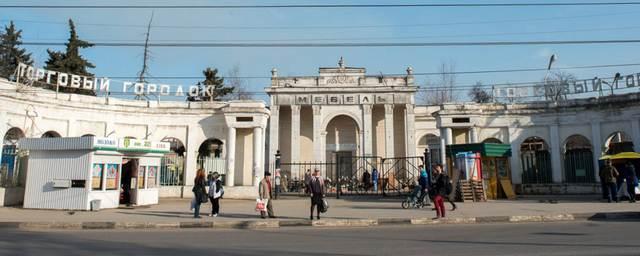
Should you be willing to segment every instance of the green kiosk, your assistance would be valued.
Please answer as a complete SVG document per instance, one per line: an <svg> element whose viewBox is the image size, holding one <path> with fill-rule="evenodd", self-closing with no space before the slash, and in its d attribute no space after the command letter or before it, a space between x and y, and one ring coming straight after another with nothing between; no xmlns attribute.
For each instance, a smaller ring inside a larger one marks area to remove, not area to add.
<svg viewBox="0 0 640 256"><path fill-rule="evenodd" d="M512 184L510 164L511 150L511 145L507 144L487 143L476 143L472 144L466 144L448 145L446 148L447 164L448 170L453 170L450 175L454 183L453 186L459 188L459 197L464 200L482 201L488 199L492 200L505 198L510 199L515 199L515 195Z"/></svg>

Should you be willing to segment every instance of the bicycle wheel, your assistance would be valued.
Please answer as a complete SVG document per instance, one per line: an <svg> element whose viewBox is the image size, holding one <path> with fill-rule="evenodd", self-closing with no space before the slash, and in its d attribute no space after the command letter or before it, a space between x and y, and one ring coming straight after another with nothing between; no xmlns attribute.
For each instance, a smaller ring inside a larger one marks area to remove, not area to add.
<svg viewBox="0 0 640 256"><path fill-rule="evenodd" d="M402 201L402 205L401 203L403 209L408 209L410 205L410 202L407 200Z"/></svg>

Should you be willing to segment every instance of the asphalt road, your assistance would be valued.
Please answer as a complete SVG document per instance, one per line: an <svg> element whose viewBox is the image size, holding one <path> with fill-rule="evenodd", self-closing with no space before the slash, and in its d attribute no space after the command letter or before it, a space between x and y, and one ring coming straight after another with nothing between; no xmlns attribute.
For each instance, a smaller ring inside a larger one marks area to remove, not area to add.
<svg viewBox="0 0 640 256"><path fill-rule="evenodd" d="M305 228L261 230L190 230L160 231L156 230L140 231L72 231L43 232L4 230L0 231L0 255L168 255L175 256L198 255L358 255L545 255L640 255L640 222L575 222L563 223L450 225L442 226L403 226L368 228L332 229Z"/></svg>

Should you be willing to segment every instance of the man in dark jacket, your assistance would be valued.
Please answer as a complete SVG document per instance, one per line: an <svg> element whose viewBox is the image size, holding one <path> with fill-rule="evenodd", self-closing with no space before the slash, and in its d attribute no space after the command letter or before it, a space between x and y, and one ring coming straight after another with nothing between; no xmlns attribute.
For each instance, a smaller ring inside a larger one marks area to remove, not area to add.
<svg viewBox="0 0 640 256"><path fill-rule="evenodd" d="M629 201L630 203L634 203L636 201L635 196L635 188L638 184L637 183L637 176L634 165L629 161L627 161L625 165L624 172L624 177L626 181L627 189L627 191L629 195Z"/></svg>
<svg viewBox="0 0 640 256"><path fill-rule="evenodd" d="M609 189L608 202L610 203L613 201L618 202L617 193L617 184L616 184L619 173L615 167L612 164L610 160L605 162L605 167L600 170L599 175L602 180L606 183L605 189Z"/></svg>
<svg viewBox="0 0 640 256"><path fill-rule="evenodd" d="M313 220L313 215L314 209L317 205L317 219L320 220L320 213L323 206L323 199L325 196L324 191L324 179L320 175L320 171L316 168L309 182L309 191L311 195L310 219Z"/></svg>
<svg viewBox="0 0 640 256"><path fill-rule="evenodd" d="M434 202L436 209L437 215L435 219L443 218L445 217L444 198L448 196L451 191L451 184L449 178L446 174L442 173L442 168L435 168L434 172L434 176L435 181L432 187L434 198Z"/></svg>
<svg viewBox="0 0 640 256"><path fill-rule="evenodd" d="M429 176L426 170L422 165L419 166L420 171L419 184L421 188L421 193L418 202L422 202L426 197L426 201L425 205L428 206L430 205L430 202L428 194L429 192L429 181L428 183Z"/></svg>

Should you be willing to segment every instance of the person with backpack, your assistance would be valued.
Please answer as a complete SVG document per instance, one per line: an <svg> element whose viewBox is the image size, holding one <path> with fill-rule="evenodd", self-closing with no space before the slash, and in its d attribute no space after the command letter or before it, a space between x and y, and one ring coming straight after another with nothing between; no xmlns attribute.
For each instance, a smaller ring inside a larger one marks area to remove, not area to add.
<svg viewBox="0 0 640 256"><path fill-rule="evenodd" d="M433 190L435 209L436 207L436 214L437 214L435 219L445 218L444 198L449 196L452 191L452 185L450 181L448 176L442 172L442 167L438 168L435 168L434 172L434 176L435 181L432 188Z"/></svg>
<svg viewBox="0 0 640 256"><path fill-rule="evenodd" d="M211 203L212 205L212 211L210 215L208 216L217 217L218 215L220 210L220 206L219 199L221 199L224 194L224 191L221 180L219 178L220 176L218 172L214 172L211 176L208 183L209 187L208 195Z"/></svg>

